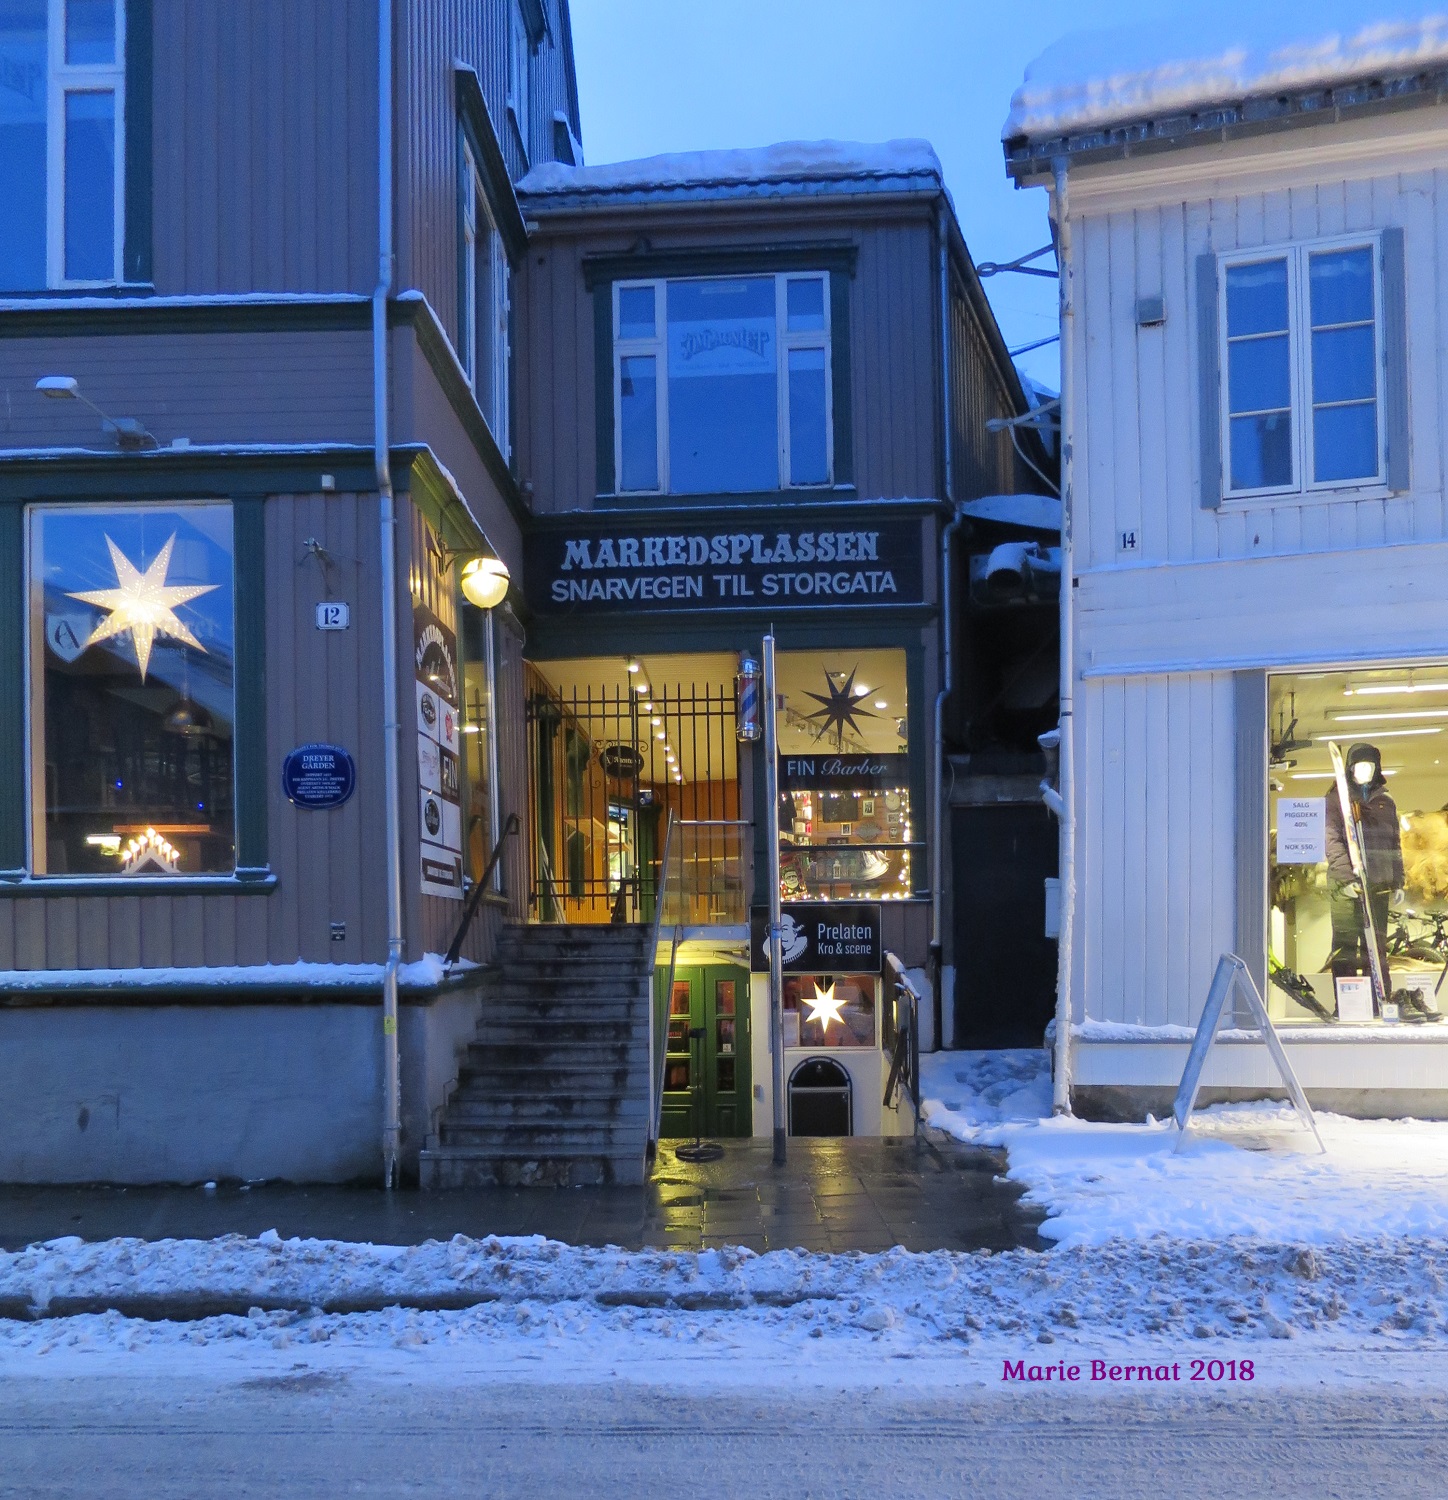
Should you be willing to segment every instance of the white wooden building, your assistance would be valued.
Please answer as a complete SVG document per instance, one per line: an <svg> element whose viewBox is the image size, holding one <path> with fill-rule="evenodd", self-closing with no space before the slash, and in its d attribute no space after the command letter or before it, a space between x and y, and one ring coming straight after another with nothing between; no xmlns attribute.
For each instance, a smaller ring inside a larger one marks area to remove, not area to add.
<svg viewBox="0 0 1448 1500"><path fill-rule="evenodd" d="M1018 185L1047 187L1062 263L1063 426L1068 452L1069 773L1063 792L1074 835L1069 974L1069 1089L1079 1112L1137 1116L1170 1100L1220 954L1240 952L1267 996L1298 1074L1315 1103L1360 1114L1448 1115L1448 1024L1363 1002L1366 944L1349 953L1340 881L1319 854L1331 792L1328 742L1375 744L1398 813L1405 877L1368 876L1381 899L1392 989L1408 986L1433 1010L1448 891L1448 482L1448 33L1410 17L1384 46L1343 35L1316 49L1248 49L1233 88L1224 89L1212 37L1174 58L1116 58L1115 77L1092 88L1092 47L1046 53L1017 93L1005 134L1006 166ZM1246 1097L1276 1079L1262 1046L1244 1041L1217 1046L1205 1074L1217 1097ZM1272 976L1300 977L1329 1019L1320 1018Z"/></svg>

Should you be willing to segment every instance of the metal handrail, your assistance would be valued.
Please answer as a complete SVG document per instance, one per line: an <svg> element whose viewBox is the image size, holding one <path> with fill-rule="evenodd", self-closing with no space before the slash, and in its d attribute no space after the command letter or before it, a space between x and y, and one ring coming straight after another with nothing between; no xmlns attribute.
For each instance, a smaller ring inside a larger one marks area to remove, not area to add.
<svg viewBox="0 0 1448 1500"><path fill-rule="evenodd" d="M474 885L464 909L460 924L444 958L444 969L448 970L457 960L465 937L491 879L494 870L499 864L507 838L517 833L519 828L519 819L517 813L510 813L484 870Z"/></svg>
<svg viewBox="0 0 1448 1500"><path fill-rule="evenodd" d="M895 1052L883 1102L888 1107L898 1081L903 1083L911 1101L914 1119L912 1135L918 1137L921 1130L921 1108L919 1062L919 1009L925 998L910 978L903 963L896 954L887 950L884 955L885 964L894 972L897 995L906 999L907 1016L905 1025L897 1027Z"/></svg>

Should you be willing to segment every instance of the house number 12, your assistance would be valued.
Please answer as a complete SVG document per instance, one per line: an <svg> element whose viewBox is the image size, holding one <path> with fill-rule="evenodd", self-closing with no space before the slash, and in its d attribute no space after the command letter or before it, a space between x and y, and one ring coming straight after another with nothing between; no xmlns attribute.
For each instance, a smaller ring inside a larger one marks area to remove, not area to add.
<svg viewBox="0 0 1448 1500"><path fill-rule="evenodd" d="M320 630L346 630L349 625L349 605L344 602L329 601L316 604L316 627Z"/></svg>

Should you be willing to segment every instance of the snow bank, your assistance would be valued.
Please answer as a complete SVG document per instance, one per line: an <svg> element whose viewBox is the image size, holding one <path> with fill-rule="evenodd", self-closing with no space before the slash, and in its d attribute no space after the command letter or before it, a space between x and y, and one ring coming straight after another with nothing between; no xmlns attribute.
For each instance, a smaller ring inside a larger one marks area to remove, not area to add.
<svg viewBox="0 0 1448 1500"><path fill-rule="evenodd" d="M940 1353L994 1339L1037 1357L1036 1345L1121 1341L1215 1339L1266 1340L1308 1335L1379 1339L1389 1348L1442 1349L1448 1329L1448 1249L1441 1240L1381 1240L1325 1247L1237 1242L1221 1245L1124 1242L1052 1252L821 1254L781 1251L632 1252L571 1247L539 1239L466 1239L398 1248L279 1238L273 1231L256 1239L80 1242L72 1237L0 1257L0 1298L30 1298L37 1307L106 1289L117 1299L142 1287L255 1298L250 1312L180 1321L146 1321L111 1313L0 1322L0 1355L65 1348L136 1350L149 1345L420 1346L470 1343L494 1350L563 1345L562 1365L638 1355L640 1339L667 1350L716 1346L721 1352L769 1346L788 1363L790 1349L818 1351L837 1372L873 1366L885 1355ZM392 1296L397 1305L365 1313L329 1314L324 1305L344 1292L353 1298ZM406 1304L449 1296L473 1305L432 1310ZM666 1358L656 1378L669 1379Z"/></svg>
<svg viewBox="0 0 1448 1500"><path fill-rule="evenodd" d="M1274 5L1249 11L1220 7L1198 12L1175 12L1145 24L1070 35L1051 45L1027 67L1024 81L1015 92L1002 138L1063 133L1132 119L1387 73L1403 74L1448 63L1448 7L1430 0L1280 0Z"/></svg>
<svg viewBox="0 0 1448 1500"><path fill-rule="evenodd" d="M26 992L71 987L170 989L196 991L236 987L290 989L373 986L382 984L384 965L372 963L322 963L299 960L289 964L233 965L174 967L0 970L0 990ZM449 976L443 956L428 952L421 959L399 966L399 984L404 988L433 988ZM451 971L455 977L479 966L469 960L459 959Z"/></svg>
<svg viewBox="0 0 1448 1500"><path fill-rule="evenodd" d="M687 152L599 165L573 166L556 162L543 163L531 170L518 185L519 195L579 194L682 189L792 181L888 178L926 174L943 183L942 168L933 148L926 140L904 139L872 144L834 141L786 142L758 148Z"/></svg>
<svg viewBox="0 0 1448 1500"><path fill-rule="evenodd" d="M1104 1124L1050 1115L1049 1058L1040 1051L938 1053L922 1059L925 1120L961 1140L1007 1148L1010 1179L1026 1184L1028 1201L1045 1205L1049 1216L1038 1232L1063 1246L1100 1245L1115 1239L1146 1240L1157 1235L1198 1242L1234 1237L1324 1245L1359 1237L1448 1236L1448 1123L1407 1120L1354 1120L1320 1112L1316 1118L1328 1152L1322 1156L1287 1104L1220 1105L1198 1112L1182 1152L1174 1152L1178 1134L1173 1123Z"/></svg>

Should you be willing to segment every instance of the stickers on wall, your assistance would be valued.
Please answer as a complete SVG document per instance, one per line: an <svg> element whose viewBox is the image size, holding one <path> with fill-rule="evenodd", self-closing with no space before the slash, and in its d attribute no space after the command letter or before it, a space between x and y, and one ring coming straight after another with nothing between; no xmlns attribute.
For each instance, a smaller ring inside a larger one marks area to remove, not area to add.
<svg viewBox="0 0 1448 1500"><path fill-rule="evenodd" d="M462 841L459 762L459 697L455 633L424 606L414 607L414 651L421 889L424 893L461 900L463 892Z"/></svg>

